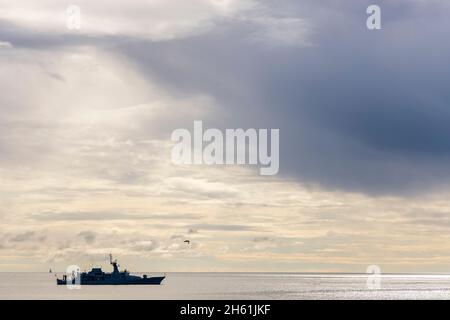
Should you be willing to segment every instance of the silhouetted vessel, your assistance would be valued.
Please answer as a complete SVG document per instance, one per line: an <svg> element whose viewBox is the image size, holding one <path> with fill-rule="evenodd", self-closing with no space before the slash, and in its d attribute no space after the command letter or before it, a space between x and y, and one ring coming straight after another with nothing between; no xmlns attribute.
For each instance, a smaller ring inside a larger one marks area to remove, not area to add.
<svg viewBox="0 0 450 320"><path fill-rule="evenodd" d="M160 285L165 278L165 276L159 277L148 277L147 275L143 275L143 277L131 275L127 270L119 271L117 260L113 260L110 254L110 263L113 267L113 272L109 273L103 272L101 268L92 268L92 270L88 272L83 272L78 274L74 274L69 280L65 274L62 279L57 279L57 285L65 285L69 284L76 285L76 284L83 285Z"/></svg>

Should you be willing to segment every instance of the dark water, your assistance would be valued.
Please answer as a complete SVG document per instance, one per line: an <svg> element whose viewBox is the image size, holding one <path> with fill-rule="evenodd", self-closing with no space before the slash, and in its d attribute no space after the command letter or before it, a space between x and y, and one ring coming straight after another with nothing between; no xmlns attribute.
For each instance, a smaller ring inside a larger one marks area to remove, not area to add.
<svg viewBox="0 0 450 320"><path fill-rule="evenodd" d="M381 277L380 289L369 289L367 285L367 275L313 274L282 274L260 273L169 273L162 286L83 286L78 290L70 290L64 286L55 286L55 274L41 273L0 273L0 299L450 299L450 276L444 275L385 275Z"/></svg>

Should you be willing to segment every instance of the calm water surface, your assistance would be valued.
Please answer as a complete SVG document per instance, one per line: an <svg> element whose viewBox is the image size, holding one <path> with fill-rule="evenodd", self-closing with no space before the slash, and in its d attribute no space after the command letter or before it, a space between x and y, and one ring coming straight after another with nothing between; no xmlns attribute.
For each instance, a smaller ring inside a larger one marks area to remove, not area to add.
<svg viewBox="0 0 450 320"><path fill-rule="evenodd" d="M79 290L70 290L64 286L56 286L55 275L46 273L0 273L0 299L450 299L450 275L384 275L381 279L381 290L369 290L366 284L368 275L314 274L233 273L168 273L167 277L161 286L84 286Z"/></svg>

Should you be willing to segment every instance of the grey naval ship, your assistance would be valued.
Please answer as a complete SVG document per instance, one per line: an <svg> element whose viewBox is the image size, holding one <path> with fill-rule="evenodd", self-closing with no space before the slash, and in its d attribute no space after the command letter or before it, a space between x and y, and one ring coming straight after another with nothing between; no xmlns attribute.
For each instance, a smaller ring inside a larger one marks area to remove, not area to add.
<svg viewBox="0 0 450 320"><path fill-rule="evenodd" d="M57 278L57 285L132 285L160 285L165 278L165 276L159 277L148 277L147 275L139 276L131 275L127 270L119 271L119 267L117 260L113 260L110 254L110 263L113 267L113 272L111 273L103 272L101 268L92 268L92 270L88 272L84 272L76 274L72 274L72 277L68 279L67 275L63 275L62 279Z"/></svg>

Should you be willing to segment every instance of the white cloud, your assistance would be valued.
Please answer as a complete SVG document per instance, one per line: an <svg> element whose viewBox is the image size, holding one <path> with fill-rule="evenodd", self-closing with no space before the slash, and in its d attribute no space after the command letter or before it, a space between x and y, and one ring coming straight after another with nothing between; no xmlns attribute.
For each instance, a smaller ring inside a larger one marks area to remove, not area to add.
<svg viewBox="0 0 450 320"><path fill-rule="evenodd" d="M81 9L81 29L71 31L66 29L66 10L69 4L54 0L42 0L38 2L2 0L0 18L15 24L21 27L36 31L61 34L71 32L87 35L108 35L138 37L157 41L184 37L210 29L214 24L215 20L233 15L252 6L254 1L246 0L194 0L190 1L170 0L154 0L148 1L130 0L125 3L121 1L101 0L97 1L79 0L73 3Z"/></svg>

